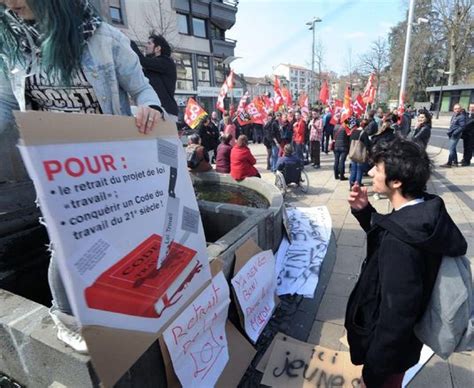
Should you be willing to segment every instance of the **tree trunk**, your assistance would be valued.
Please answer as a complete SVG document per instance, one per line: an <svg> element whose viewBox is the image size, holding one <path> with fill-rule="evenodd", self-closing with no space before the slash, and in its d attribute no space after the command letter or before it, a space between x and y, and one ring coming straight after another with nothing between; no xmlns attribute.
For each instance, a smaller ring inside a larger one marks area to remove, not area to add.
<svg viewBox="0 0 474 388"><path fill-rule="evenodd" d="M448 85L454 85L454 83L456 79L455 74L456 76L456 39L454 29L453 30L450 35L450 39L449 50L450 48L449 57L449 72Z"/></svg>

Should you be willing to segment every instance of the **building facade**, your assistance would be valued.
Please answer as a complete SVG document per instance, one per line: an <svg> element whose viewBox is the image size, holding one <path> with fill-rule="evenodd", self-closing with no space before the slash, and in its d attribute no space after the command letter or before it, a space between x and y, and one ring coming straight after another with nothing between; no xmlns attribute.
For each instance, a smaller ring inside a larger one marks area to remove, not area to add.
<svg viewBox="0 0 474 388"><path fill-rule="evenodd" d="M184 112L184 108L189 97L196 98L203 108L209 113L214 109L221 86L229 70L229 64L234 58L234 51L237 41L226 38L226 31L235 25L238 1L234 0L96 0L96 4L105 18L112 24L120 29L131 39L143 46L146 42L151 32L162 34L169 42L173 48L173 57L177 66L177 81L175 97L180 108L180 117ZM233 97L241 98L242 92L241 85L237 84L233 92Z"/></svg>
<svg viewBox="0 0 474 388"><path fill-rule="evenodd" d="M249 94L250 98L263 95L269 95L267 94L274 95L274 84L273 79L267 76L263 77L256 77L244 76L245 84L244 88Z"/></svg>
<svg viewBox="0 0 474 388"><path fill-rule="evenodd" d="M316 80L316 75L311 73L312 71L301 66L289 64L278 64L273 70L273 74L281 77L285 77L287 81L287 86L293 96L293 98L297 98L300 92L304 91L309 94L310 92L312 79Z"/></svg>

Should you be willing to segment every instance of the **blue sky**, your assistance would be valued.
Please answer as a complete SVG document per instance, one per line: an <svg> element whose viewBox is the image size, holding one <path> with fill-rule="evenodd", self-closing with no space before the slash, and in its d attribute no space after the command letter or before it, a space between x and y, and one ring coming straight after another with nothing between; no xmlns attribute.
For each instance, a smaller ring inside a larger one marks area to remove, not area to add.
<svg viewBox="0 0 474 388"><path fill-rule="evenodd" d="M405 18L408 1L403 0L239 0L236 24L227 33L227 37L238 40L234 55L243 58L233 61L232 66L236 72L251 76L261 76L272 73L272 67L282 63L290 63L311 68L311 55L312 33L305 24L315 16L321 18L322 22L316 24L316 40L320 39L325 49L325 58L323 70L331 70L340 74L348 72L348 54L350 49L353 64L357 61L360 54L367 50L371 42L380 36L385 37L390 28Z"/></svg>

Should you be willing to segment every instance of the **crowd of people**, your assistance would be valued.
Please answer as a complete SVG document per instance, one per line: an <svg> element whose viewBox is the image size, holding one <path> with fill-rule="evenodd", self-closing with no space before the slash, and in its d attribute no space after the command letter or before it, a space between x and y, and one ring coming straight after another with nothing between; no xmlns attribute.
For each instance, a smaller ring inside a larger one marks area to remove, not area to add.
<svg viewBox="0 0 474 388"><path fill-rule="evenodd" d="M311 166L316 169L321 168L321 153L334 152L334 179L343 181L348 180L351 188L355 183L363 187L362 178L369 170L372 149L378 144L391 141L396 138L409 139L425 150L431 137L432 117L428 110L422 109L416 112L408 106L404 112L400 112L396 109L385 111L380 107L375 110L370 110L361 117L352 116L342 122L328 107L321 107L311 110L310 114L302 114L297 108L286 111L269 112L262 124L249 124L241 126L236 117L224 112L223 118L219 121L217 112L205 117L198 128L199 142L208 155L202 158L202 165L195 167L189 166L192 172L210 171L214 162L216 172L230 174L237 180L260 175L254 166L255 159L248 147L248 142L263 143L266 149L266 169L275 173L280 158L285 157L285 146L291 144L291 150L302 164ZM474 112L474 105L471 104L469 115L456 103L448 135L450 139L450 159L443 167L457 166L456 146L460 139L464 139L464 155L461 165L468 166L472 157L472 124ZM193 141L198 141L195 136L191 138L189 149L194 148ZM345 174L349 158L349 175ZM237 165L246 167L237 169Z"/></svg>

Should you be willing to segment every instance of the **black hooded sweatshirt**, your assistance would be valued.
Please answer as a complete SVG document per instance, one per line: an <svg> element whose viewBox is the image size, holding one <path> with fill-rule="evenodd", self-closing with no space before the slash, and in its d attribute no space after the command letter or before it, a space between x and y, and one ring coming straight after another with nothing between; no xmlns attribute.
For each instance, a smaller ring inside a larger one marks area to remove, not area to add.
<svg viewBox="0 0 474 388"><path fill-rule="evenodd" d="M398 210L386 215L379 215L370 204L360 211L351 210L367 234L367 256L362 266L360 277L351 294L347 305L345 321L352 362L356 365L364 364L363 377L368 388L379 388L389 375L404 372L418 362L423 344L418 340L413 331L414 326L424 313L434 285L442 256L456 256L465 255L467 248L466 241L449 215L441 198L435 195L425 194L424 202Z"/></svg>

